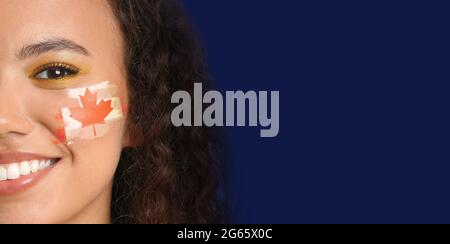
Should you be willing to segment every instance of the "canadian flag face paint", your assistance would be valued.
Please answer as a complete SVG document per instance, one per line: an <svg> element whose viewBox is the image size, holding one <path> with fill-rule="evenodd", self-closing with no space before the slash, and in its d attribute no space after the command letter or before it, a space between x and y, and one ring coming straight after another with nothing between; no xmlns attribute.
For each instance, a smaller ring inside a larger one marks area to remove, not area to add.
<svg viewBox="0 0 450 244"><path fill-rule="evenodd" d="M105 136L108 131L110 123L122 119L124 115L120 98L115 96L117 92L117 87L113 85L108 80L89 87L72 89L67 90L69 98L76 102L77 106L68 106L62 107L60 112L55 117L59 122L61 126L54 132L58 140L56 143L63 143L72 144L75 139L94 139Z"/></svg>

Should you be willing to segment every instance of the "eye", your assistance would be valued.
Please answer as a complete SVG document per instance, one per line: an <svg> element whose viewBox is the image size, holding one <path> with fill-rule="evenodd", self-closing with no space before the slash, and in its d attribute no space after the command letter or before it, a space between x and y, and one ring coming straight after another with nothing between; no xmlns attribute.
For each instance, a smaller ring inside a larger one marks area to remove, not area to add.
<svg viewBox="0 0 450 244"><path fill-rule="evenodd" d="M77 75L79 73L79 69L71 65L66 64L62 63L54 63L50 64L47 64L39 68L38 68L36 72L34 72L33 78L40 80L56 80L68 77Z"/></svg>

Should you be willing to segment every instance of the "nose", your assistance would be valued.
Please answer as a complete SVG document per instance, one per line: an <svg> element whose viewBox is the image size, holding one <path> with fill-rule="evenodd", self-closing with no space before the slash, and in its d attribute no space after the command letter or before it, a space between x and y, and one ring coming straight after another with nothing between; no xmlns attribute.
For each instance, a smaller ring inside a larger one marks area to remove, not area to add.
<svg viewBox="0 0 450 244"><path fill-rule="evenodd" d="M23 108L23 103L20 94L18 94L11 89L8 89L2 85L0 81L0 138L5 136L14 134L17 135L24 135L29 134L32 130L33 126L30 120L25 114Z"/></svg>

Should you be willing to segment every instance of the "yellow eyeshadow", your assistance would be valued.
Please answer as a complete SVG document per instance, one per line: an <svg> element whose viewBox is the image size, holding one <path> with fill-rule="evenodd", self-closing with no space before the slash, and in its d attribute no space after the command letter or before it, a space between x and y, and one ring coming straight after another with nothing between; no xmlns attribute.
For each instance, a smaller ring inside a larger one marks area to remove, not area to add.
<svg viewBox="0 0 450 244"><path fill-rule="evenodd" d="M55 79L41 79L34 77L38 74L33 72L30 78L36 86L47 89L62 89L67 88L77 82L74 78L80 75L79 71L77 74L71 75L67 75L63 77ZM39 70L36 72L40 72Z"/></svg>
<svg viewBox="0 0 450 244"><path fill-rule="evenodd" d="M36 86L47 89L61 89L68 88L76 83L78 81L74 78L77 78L81 75L87 74L90 70L89 66L80 62L75 58L71 58L70 55L57 55L53 56L49 55L51 56L43 57L38 60L28 67L27 72L28 76ZM65 69L73 72L74 74L55 79L41 79L36 77L39 73L51 68L56 68Z"/></svg>
<svg viewBox="0 0 450 244"><path fill-rule="evenodd" d="M47 89L63 89L68 88L76 82L74 79L64 78L56 80L38 80L34 79L33 82L36 86Z"/></svg>

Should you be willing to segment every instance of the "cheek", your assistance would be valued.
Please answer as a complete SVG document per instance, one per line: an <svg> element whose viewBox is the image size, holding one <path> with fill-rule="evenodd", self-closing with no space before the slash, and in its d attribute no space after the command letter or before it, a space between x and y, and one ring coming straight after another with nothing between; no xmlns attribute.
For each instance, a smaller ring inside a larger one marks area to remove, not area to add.
<svg viewBox="0 0 450 244"><path fill-rule="evenodd" d="M63 106L73 107L77 106L78 103L72 99L69 99L67 95L60 91L56 92L37 93L29 93L32 94L29 98L26 106L31 119L37 123L35 123L40 139L51 141L56 144L66 143L65 132L65 126L62 115L61 110Z"/></svg>
<svg viewBox="0 0 450 244"><path fill-rule="evenodd" d="M53 132L56 138L55 143L65 143L69 145L81 140L95 140L107 136L109 132L120 130L121 125L120 121L122 121L125 113L123 109L127 107L122 103L122 99L117 95L117 88L108 82L103 82L89 87L66 90L66 97L53 116L54 120Z"/></svg>
<svg viewBox="0 0 450 244"><path fill-rule="evenodd" d="M109 125L108 132L104 135L98 136L94 139L73 139L72 143L69 146L71 154L71 163L75 179L90 179L85 182L77 181L82 188L88 188L93 186L97 189L101 184L101 188L105 187L113 177L120 159L122 148L121 140L123 136L122 121L118 121Z"/></svg>

